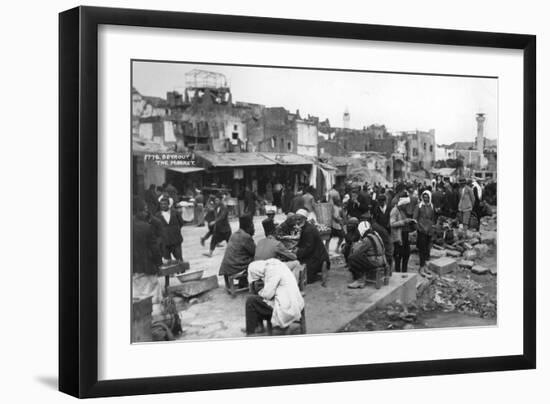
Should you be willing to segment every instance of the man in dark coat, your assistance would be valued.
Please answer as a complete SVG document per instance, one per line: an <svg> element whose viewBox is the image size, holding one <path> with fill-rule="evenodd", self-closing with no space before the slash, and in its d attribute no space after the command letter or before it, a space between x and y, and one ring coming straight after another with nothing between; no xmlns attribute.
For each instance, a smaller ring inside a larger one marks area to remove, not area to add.
<svg viewBox="0 0 550 404"><path fill-rule="evenodd" d="M162 248L162 255L166 260L170 260L172 254L176 260L183 261L182 254L181 243L183 242L183 238L181 234L181 229L184 223L180 214L175 210L170 208L169 203L169 199L165 197L160 200L160 210L155 216L160 223L160 236Z"/></svg>
<svg viewBox="0 0 550 404"><path fill-rule="evenodd" d="M326 263L324 267L327 271L330 267L330 261L328 253L320 236L319 232L315 226L307 221L308 212L304 209L300 209L296 214L296 225L301 228L301 234L297 246L297 257L300 262L306 265L307 279L308 284L316 281L323 268L323 264ZM322 285L324 286L326 282L326 272L322 272Z"/></svg>
<svg viewBox="0 0 550 404"><path fill-rule="evenodd" d="M361 237L359 232L357 228L360 221L355 217L350 217L347 224L346 229L347 230L344 239L344 244L342 248L342 253L347 264L349 254L351 253L351 248L355 242L359 241Z"/></svg>
<svg viewBox="0 0 550 404"><path fill-rule="evenodd" d="M285 214L288 214L290 211L291 204L294 197L294 194L290 186L288 184L283 188L282 193L282 209Z"/></svg>
<svg viewBox="0 0 550 404"><path fill-rule="evenodd" d="M387 266L385 255L384 243L380 235L373 231L368 221L364 221L359 224L358 230L361 235L361 240L354 245L348 259L350 270L354 275L355 280L352 283L348 284L348 288L363 288L366 284L366 278L369 272L381 269L385 269Z"/></svg>
<svg viewBox="0 0 550 404"><path fill-rule="evenodd" d="M276 229L277 225L274 220L275 214L275 210L270 208L267 212L267 218L262 221L262 226L264 230L265 236L266 237L267 237L274 234Z"/></svg>
<svg viewBox="0 0 550 404"><path fill-rule="evenodd" d="M390 212L391 210L388 203L386 194L382 194L378 195L378 202L377 206L373 210L373 218L376 223L382 227L388 232L390 231L390 222L389 224L390 216Z"/></svg>
<svg viewBox="0 0 550 404"><path fill-rule="evenodd" d="M222 201L220 196L216 196L214 200L215 207L214 211L215 217L214 222L210 224L213 230L213 233L210 244L210 249L209 253L205 253L204 255L211 257L217 244L223 241L228 242L231 236L231 229L228 218L228 209Z"/></svg>
<svg viewBox="0 0 550 404"><path fill-rule="evenodd" d="M435 220L437 220L438 216L442 214L444 203L444 188L440 183L436 185L436 189L435 190L432 194L432 202L434 210L435 216Z"/></svg>
<svg viewBox="0 0 550 404"><path fill-rule="evenodd" d="M298 191L298 192L293 198L290 205L289 210L291 212L296 213L299 209L304 209L305 205L305 201L303 197L302 191Z"/></svg>
<svg viewBox="0 0 550 404"><path fill-rule="evenodd" d="M218 275L233 275L248 269L249 264L254 260L256 246L252 237L254 234L254 226L251 216L243 216L239 218L239 230L232 234L227 245Z"/></svg>
<svg viewBox="0 0 550 404"><path fill-rule="evenodd" d="M156 186L152 183L146 192L145 190L144 198L148 208L148 212L153 215L157 213L159 209L159 206L158 195L156 191Z"/></svg>
<svg viewBox="0 0 550 404"><path fill-rule="evenodd" d="M358 197L358 201L360 205L359 209L360 209L361 214L363 214L367 212L373 212L374 202L370 193L368 189L368 183L366 183L363 187L362 191L360 191Z"/></svg>
<svg viewBox="0 0 550 404"><path fill-rule="evenodd" d="M243 194L244 206L244 214L254 216L256 209L256 202L257 198L254 192L252 192L249 186L246 186L245 190Z"/></svg>
<svg viewBox="0 0 550 404"><path fill-rule="evenodd" d="M132 269L134 274L158 275L158 267L162 264L161 255L158 242L156 238L154 228L148 221L148 207L143 200L137 198L134 203L135 214L133 220L133 245L132 243L133 252Z"/></svg>
<svg viewBox="0 0 550 404"><path fill-rule="evenodd" d="M346 202L345 210L348 218L351 217L359 218L361 216L362 212L360 208L360 204L358 200L358 194L356 191L352 191L350 199Z"/></svg>

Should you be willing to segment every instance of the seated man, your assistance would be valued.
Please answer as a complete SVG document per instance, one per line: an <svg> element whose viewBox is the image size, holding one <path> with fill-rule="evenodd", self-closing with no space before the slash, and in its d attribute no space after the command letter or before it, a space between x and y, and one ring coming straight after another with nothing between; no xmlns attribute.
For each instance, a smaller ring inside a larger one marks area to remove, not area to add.
<svg viewBox="0 0 550 404"><path fill-rule="evenodd" d="M274 234L277 225L274 220L275 214L275 209L274 207L270 207L266 212L267 216L267 218L262 221L262 225L264 230L265 236L267 237L273 234Z"/></svg>
<svg viewBox="0 0 550 404"><path fill-rule="evenodd" d="M297 257L301 264L306 264L307 282L312 283L316 281L323 268L324 263L327 271L330 267L330 263L329 256L318 230L314 225L307 221L308 212L304 209L300 209L296 214L296 226L301 228L300 238L297 245ZM322 272L322 285L324 286L326 282L327 272Z"/></svg>
<svg viewBox="0 0 550 404"><path fill-rule="evenodd" d="M296 254L287 249L283 243L278 241L273 235L259 241L257 245L254 261L262 260L266 260L274 258L284 262L292 271L299 282L300 276L304 268L297 259Z"/></svg>
<svg viewBox="0 0 550 404"><path fill-rule="evenodd" d="M344 244L342 248L342 253L347 264L350 252L353 244L361 239L361 237L357 228L360 221L356 218L351 216L348 221L346 228L346 233L344 239Z"/></svg>
<svg viewBox="0 0 550 404"><path fill-rule="evenodd" d="M296 215L290 211L287 216L286 220L275 228L274 235L277 240L281 241L288 250L294 250L298 241L299 237L299 230L296 229Z"/></svg>
<svg viewBox="0 0 550 404"><path fill-rule="evenodd" d="M366 279L369 272L385 268L387 264L385 256L384 245L382 239L377 233L373 231L368 221L364 221L359 224L358 229L362 239L354 245L348 259L350 270L354 275L355 281L347 285L349 289L362 288L366 286Z"/></svg>
<svg viewBox="0 0 550 404"><path fill-rule="evenodd" d="M232 234L227 245L222 262L220 267L219 274L224 276L233 275L243 271L247 269L249 264L253 261L256 247L253 239L254 231L253 221L251 216L241 216L239 219L239 230ZM244 280L243 285L238 286L246 286L246 280Z"/></svg>
<svg viewBox="0 0 550 404"><path fill-rule="evenodd" d="M259 241L256 247L254 260L265 260L273 258L279 259L281 261L294 261L297 259L296 255L286 248L282 242L278 240L272 235L271 235Z"/></svg>
<svg viewBox="0 0 550 404"><path fill-rule="evenodd" d="M249 336L263 332L263 321L268 320L273 327L286 328L294 322L300 320L302 311L304 307L304 301L297 284L295 277L287 266L277 259L270 259L266 261L253 261L248 268L248 281L251 285L255 295L248 297L245 304L246 334Z"/></svg>

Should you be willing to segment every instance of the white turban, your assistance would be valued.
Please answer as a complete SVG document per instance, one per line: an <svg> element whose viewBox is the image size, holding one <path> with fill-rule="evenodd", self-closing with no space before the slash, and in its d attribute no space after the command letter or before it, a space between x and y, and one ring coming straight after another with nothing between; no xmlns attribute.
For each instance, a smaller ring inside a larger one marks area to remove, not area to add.
<svg viewBox="0 0 550 404"><path fill-rule="evenodd" d="M303 209L299 209L296 211L296 215L298 215L302 216L306 218L308 217L309 213L307 210Z"/></svg>
<svg viewBox="0 0 550 404"><path fill-rule="evenodd" d="M367 221L361 221L358 226L358 230L362 238L364 235L371 227L370 223Z"/></svg>
<svg viewBox="0 0 550 404"><path fill-rule="evenodd" d="M408 197L403 197L401 198L400 198L397 204L398 208L400 206L406 205L410 203L410 198Z"/></svg>

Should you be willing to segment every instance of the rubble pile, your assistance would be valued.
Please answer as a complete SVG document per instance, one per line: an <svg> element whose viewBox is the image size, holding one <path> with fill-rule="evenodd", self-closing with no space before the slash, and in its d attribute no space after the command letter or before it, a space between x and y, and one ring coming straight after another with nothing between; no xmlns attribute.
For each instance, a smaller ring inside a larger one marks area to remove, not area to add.
<svg viewBox="0 0 550 404"><path fill-rule="evenodd" d="M496 318L496 299L492 297L487 293L481 290L483 285L469 278L442 277L432 279L423 289L422 293L418 299L419 304L423 311L428 311L441 310L445 312L456 311L465 314L479 316L483 318Z"/></svg>
<svg viewBox="0 0 550 404"><path fill-rule="evenodd" d="M481 260L491 252L492 248L496 248L497 242L496 226L497 218L496 213L490 216L482 218L480 224L480 231L474 231L458 227L455 221L449 220L443 220L438 223L439 231L439 235L437 228L433 247L431 253L431 258L449 257L459 260L459 267L468 269L477 274L488 274L496 275L496 269L490 269L476 264L476 260Z"/></svg>

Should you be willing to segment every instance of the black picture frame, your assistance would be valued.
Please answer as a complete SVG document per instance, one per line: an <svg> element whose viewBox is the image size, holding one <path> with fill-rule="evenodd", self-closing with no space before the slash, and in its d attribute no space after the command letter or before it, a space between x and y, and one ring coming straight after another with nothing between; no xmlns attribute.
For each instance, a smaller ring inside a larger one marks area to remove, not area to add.
<svg viewBox="0 0 550 404"><path fill-rule="evenodd" d="M143 10L79 7L60 13L59 18L59 315L59 390L80 398L298 384L511 370L536 368L536 158L536 36L527 35L313 21ZM523 50L524 69L523 110L524 186L523 235L523 351L522 355L328 367L301 368L213 374L98 381L98 268L98 105L98 28L99 24L301 36L447 45L455 45Z"/></svg>

